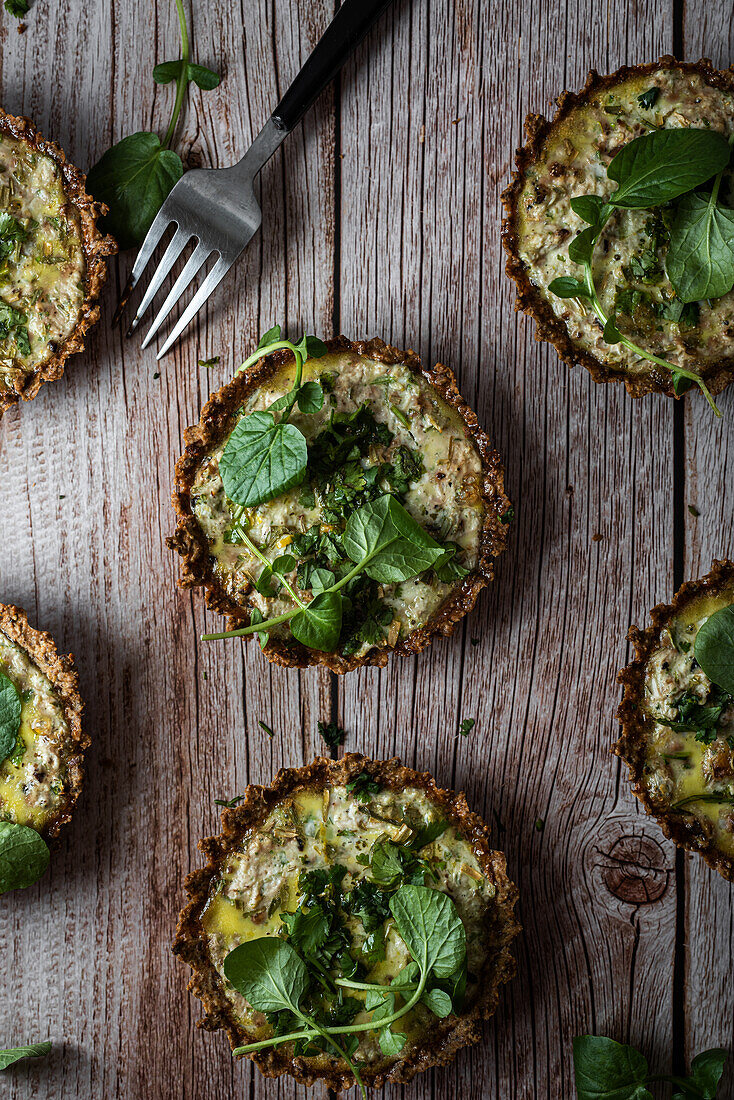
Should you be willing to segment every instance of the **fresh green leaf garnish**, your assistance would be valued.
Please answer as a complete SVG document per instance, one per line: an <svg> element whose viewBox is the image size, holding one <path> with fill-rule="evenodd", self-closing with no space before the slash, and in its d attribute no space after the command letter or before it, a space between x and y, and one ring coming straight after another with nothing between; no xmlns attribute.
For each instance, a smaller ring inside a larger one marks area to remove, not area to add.
<svg viewBox="0 0 734 1100"><path fill-rule="evenodd" d="M15 889L25 888L36 882L43 874L48 866L50 855L47 845L36 830L24 825L4 821L0 821L0 894Z"/></svg>
<svg viewBox="0 0 734 1100"><path fill-rule="evenodd" d="M730 695L734 695L734 605L719 609L707 618L697 632L694 647L695 658L709 679Z"/></svg>
<svg viewBox="0 0 734 1100"><path fill-rule="evenodd" d="M53 1047L50 1041L45 1041L39 1043L0 1050L0 1070L6 1069L13 1064L18 1061L25 1058L34 1058L47 1056Z"/></svg>
<svg viewBox="0 0 734 1100"><path fill-rule="evenodd" d="M335 723L328 723L318 720L317 725L318 732L324 741L330 748L335 749L344 743L346 736L346 730Z"/></svg>
<svg viewBox="0 0 734 1100"><path fill-rule="evenodd" d="M0 671L0 764L15 750L20 726L22 705L20 693L15 685L6 674Z"/></svg>
<svg viewBox="0 0 734 1100"><path fill-rule="evenodd" d="M649 110L653 108L659 98L660 90L657 86L653 86L636 97L640 107L643 109Z"/></svg>
<svg viewBox="0 0 734 1100"><path fill-rule="evenodd" d="M19 351L23 355L29 355L32 351L27 326L27 316L21 311L16 309L0 298L0 339L4 340L14 338Z"/></svg>
<svg viewBox="0 0 734 1100"><path fill-rule="evenodd" d="M734 210L719 203L717 197L721 176L718 176L713 189L708 195L697 192L688 193L678 202L670 230L670 242L666 257L666 273L681 303L691 303L706 299L720 298L734 287Z"/></svg>
<svg viewBox="0 0 734 1100"><path fill-rule="evenodd" d="M290 621L290 629L295 639L308 648L319 651L330 652L335 650L339 641L342 625L342 597L339 592L331 590L321 591L309 604L294 614Z"/></svg>
<svg viewBox="0 0 734 1100"><path fill-rule="evenodd" d="M381 789L380 785L372 779L368 772L361 772L354 779L347 783L346 788L347 792L353 796L359 802L367 803L371 801L372 796L379 793Z"/></svg>
<svg viewBox="0 0 734 1100"><path fill-rule="evenodd" d="M18 19L20 19L28 13L30 6L29 0L4 0L4 8L8 13Z"/></svg>
<svg viewBox="0 0 734 1100"><path fill-rule="evenodd" d="M104 228L114 235L122 249L132 247L143 240L152 222L170 191L183 174L181 158L170 148L189 84L192 80L202 88L214 88L220 79L211 71L189 62L189 37L182 0L176 0L181 38L181 57L179 61L162 63L154 68L154 79L161 84L176 79L176 95L171 117L163 142L153 132L139 131L126 137L106 151L88 173L87 183L94 198L107 205L110 210L104 220Z"/></svg>
<svg viewBox="0 0 734 1100"><path fill-rule="evenodd" d="M475 719L470 718L466 718L461 721L458 732L462 736L468 736L475 725Z"/></svg>
<svg viewBox="0 0 734 1100"><path fill-rule="evenodd" d="M573 1052L575 1079L578 1100L652 1100L652 1094L647 1086L655 1081L668 1081L678 1090L673 1096L681 1100L685 1097L691 1100L714 1100L729 1052L719 1049L707 1050L693 1059L690 1076L683 1078L671 1075L650 1075L647 1060L634 1048L602 1036L585 1035L573 1039Z"/></svg>

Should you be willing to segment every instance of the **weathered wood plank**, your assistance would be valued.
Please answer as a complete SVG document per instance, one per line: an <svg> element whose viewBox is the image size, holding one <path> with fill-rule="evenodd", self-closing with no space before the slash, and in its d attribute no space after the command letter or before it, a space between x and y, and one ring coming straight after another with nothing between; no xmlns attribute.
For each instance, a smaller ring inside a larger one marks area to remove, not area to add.
<svg viewBox="0 0 734 1100"><path fill-rule="evenodd" d="M730 884L704 866L696 857L686 856L686 1045L688 1058L713 1045L734 1049L734 1023L732 1019L732 989L734 985L734 901ZM718 421L700 401L686 401L685 418L683 517L686 525L684 575L686 579L707 573L714 558L734 557L734 394L729 390L716 400L724 416ZM710 57L715 64L725 69L734 59L734 18L731 4L724 0L691 0L686 4L683 39L686 58ZM727 1096L734 1087L734 1077L729 1066ZM689 513L688 504L701 513L697 518Z"/></svg>

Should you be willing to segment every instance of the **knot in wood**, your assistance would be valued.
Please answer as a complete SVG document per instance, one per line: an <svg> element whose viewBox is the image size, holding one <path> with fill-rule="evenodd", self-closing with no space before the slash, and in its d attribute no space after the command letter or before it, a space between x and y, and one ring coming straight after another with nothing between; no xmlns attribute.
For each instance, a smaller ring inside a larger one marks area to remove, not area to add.
<svg viewBox="0 0 734 1100"><path fill-rule="evenodd" d="M643 834L629 834L616 839L607 850L597 848L598 861L597 868L606 887L613 896L630 905L650 904L659 900L667 890L670 875L663 847L653 838Z"/></svg>

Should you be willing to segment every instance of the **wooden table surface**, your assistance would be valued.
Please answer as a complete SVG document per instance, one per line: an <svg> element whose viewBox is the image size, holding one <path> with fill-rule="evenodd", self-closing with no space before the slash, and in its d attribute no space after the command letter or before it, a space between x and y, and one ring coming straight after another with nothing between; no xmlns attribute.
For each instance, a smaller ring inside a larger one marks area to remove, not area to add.
<svg viewBox="0 0 734 1100"><path fill-rule="evenodd" d="M109 327L113 306L133 259L129 253L112 262L101 322L65 377L2 421L0 599L20 604L77 657L92 741L84 796L42 883L0 901L0 1046L52 1038L51 1057L4 1073L2 1095L59 1100L206 1100L304 1097L289 1079L266 1081L246 1062L234 1064L224 1035L199 1033L185 969L169 952L186 873L201 863L196 841L219 828L215 802L321 751L317 719L336 719L349 730L347 747L430 770L488 818L521 892L518 971L480 1045L385 1098L571 1098L571 1037L593 1031L636 1043L663 1072L711 1044L732 1048L734 909L731 887L696 859L678 852L640 812L609 746L616 735L617 671L628 659L627 628L680 583L734 550L734 387L720 398L721 422L701 400L630 399L621 386L601 386L533 340L533 324L515 315L500 244L500 200L526 111L546 109L552 96L581 84L590 66L606 71L667 53L732 62L732 0L494 0L399 0L262 174L263 228L191 333L162 363ZM503 458L517 517L494 584L454 636L416 657L338 679L325 671L287 672L265 662L256 645L197 641L222 620L176 588L177 563L163 542L174 526L169 491L184 428L276 320L290 332L380 337L451 365ZM167 0L35 0L23 35L4 12L0 21L1 101L7 110L28 115L84 169L125 133L166 125L174 90L153 85L152 65L179 54L175 9ZM219 90L193 93L177 143L188 165L226 166L241 155L333 15L333 0L254 0L233 4L193 2L194 55L224 73ZM477 719L470 737L456 736L463 717ZM216 370L196 365L220 354Z"/></svg>

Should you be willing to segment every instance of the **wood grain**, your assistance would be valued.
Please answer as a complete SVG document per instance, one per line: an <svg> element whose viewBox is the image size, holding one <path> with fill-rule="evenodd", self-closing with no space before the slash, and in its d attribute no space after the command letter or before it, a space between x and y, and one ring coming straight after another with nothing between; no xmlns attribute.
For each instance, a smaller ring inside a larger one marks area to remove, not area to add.
<svg viewBox="0 0 734 1100"><path fill-rule="evenodd" d="M0 900L0 939L7 960L0 1009L0 1045L52 1037L51 1058L8 1071L9 1097L95 1100L306 1096L288 1081L266 1082L246 1063L233 1065L224 1037L196 1032L197 1010L169 948L186 873L200 862L196 841L218 828L214 797L227 797L320 750L316 719L336 716L349 732L346 748L401 758L462 790L490 822L521 890L518 970L482 1045L409 1087L386 1089L386 1097L563 1098L572 1096L571 1039L589 1030L638 1043L659 1071L671 1067L673 1035L684 1034L689 1055L709 1042L731 1044L731 896L728 886L692 863L678 876L673 848L638 810L609 747L615 736L616 672L627 660L626 629L669 591L684 518L686 575L706 569L711 555L731 552L734 486L726 470L734 400L724 395L720 425L692 400L676 427L672 404L656 396L634 403L616 386L595 386L584 371L570 372L513 312L499 241L500 199L525 114L582 82L589 66L606 70L672 50L676 30L672 8L644 0L575 1L539 6L520 0L398 1L262 175L263 228L190 335L162 364L108 327L113 303L132 262L128 254L112 264L102 323L63 380L2 421L0 599L19 602L77 656L93 739L85 797L42 885ZM453 638L385 670L362 671L337 682L325 672L289 672L267 665L254 645L196 641L215 619L175 587L175 564L162 542L172 523L169 486L184 427L276 319L295 331L381 337L451 364L503 457L517 518L494 584ZM164 125L173 93L150 80L152 66L178 50L174 8L165 3L35 0L24 36L4 16L0 31L0 77L4 107L29 114L84 168L125 132ZM177 143L189 165L224 165L240 156L333 14L332 0L250 0L237 6L195 4L194 53L225 73L219 90L192 94ZM725 0L689 0L682 32L686 56L730 57L731 21ZM675 950L686 944L685 1004L673 1004ZM463 716L477 720L468 738L457 735ZM681 513L681 502L698 504L700 519ZM214 371L195 362L219 354Z"/></svg>

